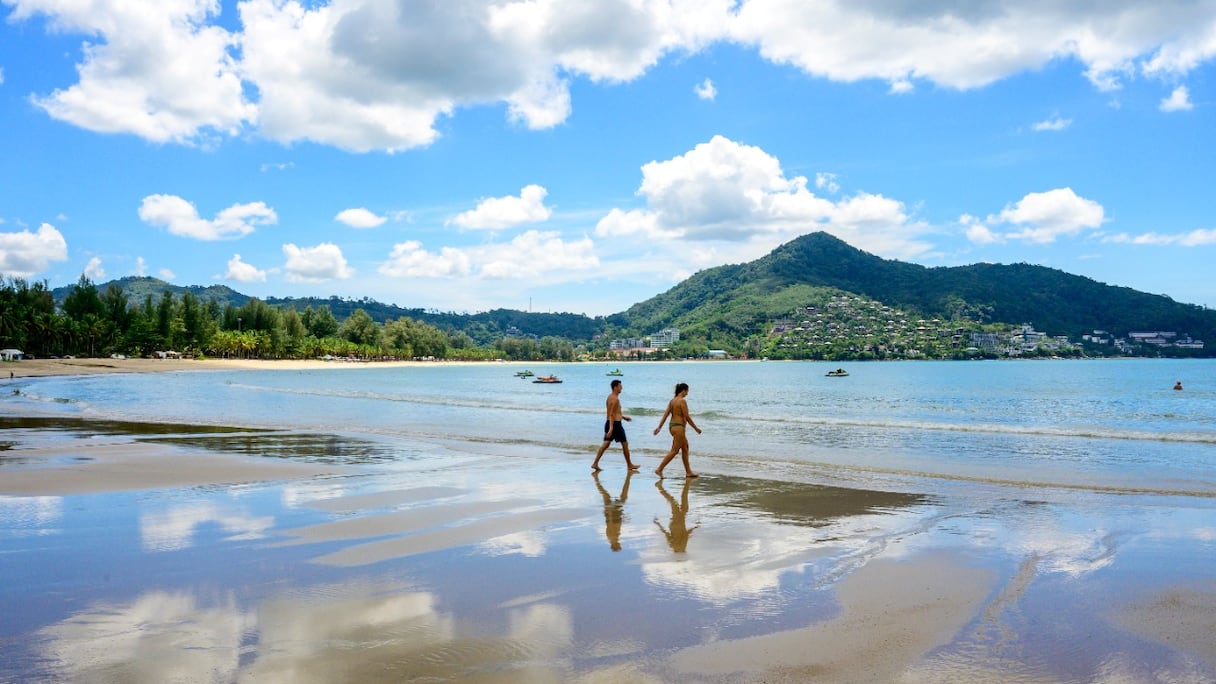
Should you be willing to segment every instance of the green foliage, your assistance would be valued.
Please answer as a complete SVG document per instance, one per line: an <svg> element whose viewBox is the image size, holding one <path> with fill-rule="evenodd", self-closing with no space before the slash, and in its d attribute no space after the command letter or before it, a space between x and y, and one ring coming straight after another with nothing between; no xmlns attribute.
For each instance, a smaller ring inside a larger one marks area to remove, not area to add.
<svg viewBox="0 0 1216 684"><path fill-rule="evenodd" d="M954 335L964 332L993 332L1028 322L1051 335L1079 336L1100 329L1119 339L1136 330L1171 331L1208 342L1204 350L1141 348L1138 353L1209 356L1216 353L1216 312L1039 266L986 264L932 268L882 258L860 251L823 232L796 238L756 261L704 270L663 293L612 316L595 318L569 313L542 313L501 309L475 314L404 308L364 298L255 299L224 287L178 287L153 278L122 278L100 290L84 276L74 285L49 291L45 284L13 280L0 281L0 344L39 354L147 354L168 348L195 354L290 358L314 357L572 359L581 354L603 356L611 339L645 337L664 328L678 327L682 339L663 356L703 357L713 348L737 355L803 358L973 357ZM887 306L902 320L939 319L942 323L933 335L899 330L879 336L872 321L838 321L830 340L786 339L771 334L775 322L793 315L797 309L847 295Z"/></svg>
<svg viewBox="0 0 1216 684"><path fill-rule="evenodd" d="M1172 331L1208 342L1202 352L1169 351L1177 355L1216 353L1216 312L1165 297L1112 286L1041 266L980 264L971 266L931 268L880 258L854 248L823 232L797 238L758 260L744 264L723 266L700 272L670 290L606 319L616 337L639 337L672 325L680 329L684 349L701 343L735 352L758 348L755 336L764 336L769 321L791 315L795 308L816 301L823 292L851 293L882 302L914 318L937 318L977 325L996 322L1009 326L1031 323L1040 330L1073 338L1102 329L1119 338L1134 330ZM878 353L864 351L859 340L852 340L836 349L826 348L818 353L823 359ZM926 352L947 355L937 343L926 345Z"/></svg>

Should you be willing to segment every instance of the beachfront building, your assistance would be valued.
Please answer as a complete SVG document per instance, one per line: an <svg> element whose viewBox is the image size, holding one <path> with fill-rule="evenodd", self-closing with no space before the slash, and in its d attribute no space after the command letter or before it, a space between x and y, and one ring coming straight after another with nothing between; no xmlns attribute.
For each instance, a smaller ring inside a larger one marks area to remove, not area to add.
<svg viewBox="0 0 1216 684"><path fill-rule="evenodd" d="M5 361L17 361L24 358L24 354L21 350L13 348L8 348L6 349L0 349L0 360Z"/></svg>
<svg viewBox="0 0 1216 684"><path fill-rule="evenodd" d="M665 348L673 345L680 340L680 333L678 329L674 328L666 328L656 333L650 334L650 346L657 348Z"/></svg>

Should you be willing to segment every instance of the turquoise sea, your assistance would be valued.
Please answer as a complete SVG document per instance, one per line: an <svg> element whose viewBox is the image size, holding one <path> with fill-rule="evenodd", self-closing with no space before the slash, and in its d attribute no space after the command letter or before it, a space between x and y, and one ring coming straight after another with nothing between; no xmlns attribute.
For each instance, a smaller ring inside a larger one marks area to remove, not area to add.
<svg viewBox="0 0 1216 684"><path fill-rule="evenodd" d="M223 458L280 459L335 470L315 477L221 483L0 495L0 682L591 682L905 681L910 682L1216 682L1216 360L1037 360L1031 361L823 363L779 362L620 363L629 444L643 470L628 476L617 447L604 456L602 474L590 475L614 364L368 364L306 370L218 370L12 379L0 401L0 489L17 472L151 454L158 464ZM665 481L652 473L671 438L652 433L677 381L690 383L688 403L704 434L690 434L696 480L684 480L674 462ZM525 368L564 382L539 385L514 375ZM825 376L842 365L848 377Z"/></svg>
<svg viewBox="0 0 1216 684"><path fill-rule="evenodd" d="M684 362L624 364L622 400L632 449L641 453L665 452L670 438L651 434L676 382L690 383L689 405L705 434L692 436L694 458L701 469L799 480L823 478L865 483L937 488L988 483L1118 492L1216 496L1216 360L1029 360L1028 361L847 363L848 377L826 377L838 364L783 362ZM327 370L128 374L33 379L19 386L20 402L33 410L95 418L296 429L341 434L504 443L518 449L559 450L574 458L595 450L613 366L602 364L491 364L364 367ZM513 375L524 367L539 375L556 373L562 384L536 384Z"/></svg>

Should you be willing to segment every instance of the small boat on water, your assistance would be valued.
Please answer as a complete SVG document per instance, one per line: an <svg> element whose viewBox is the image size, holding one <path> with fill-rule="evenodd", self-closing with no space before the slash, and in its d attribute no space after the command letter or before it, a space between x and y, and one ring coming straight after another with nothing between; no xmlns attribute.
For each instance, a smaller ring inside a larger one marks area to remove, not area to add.
<svg viewBox="0 0 1216 684"><path fill-rule="evenodd" d="M618 368L613 370L606 373L607 376L617 376L619 377L624 375L622 371Z"/></svg>
<svg viewBox="0 0 1216 684"><path fill-rule="evenodd" d="M513 374L517 377L522 378L526 378L531 377L535 374L529 370L522 370Z"/></svg>
<svg viewBox="0 0 1216 684"><path fill-rule="evenodd" d="M536 377L533 381L534 384L557 384L563 382L555 375L551 375L547 376L540 376Z"/></svg>
<svg viewBox="0 0 1216 684"><path fill-rule="evenodd" d="M838 368L838 369L827 372L826 375L828 377L845 377L849 375L847 371L842 368Z"/></svg>

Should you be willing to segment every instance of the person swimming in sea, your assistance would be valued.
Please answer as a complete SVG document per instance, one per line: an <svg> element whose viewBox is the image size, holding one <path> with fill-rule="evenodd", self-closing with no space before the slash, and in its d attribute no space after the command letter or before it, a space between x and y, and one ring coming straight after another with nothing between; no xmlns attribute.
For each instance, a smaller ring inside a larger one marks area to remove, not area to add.
<svg viewBox="0 0 1216 684"><path fill-rule="evenodd" d="M699 476L691 470L689 460L689 444L686 434L686 426L690 426L700 435L702 431L692 419L686 400L689 389L688 383L678 383L675 387L675 396L670 400L658 426L653 430L656 436L670 416L671 421L669 427L669 431L672 437L672 445L670 450L666 455L655 472L660 478L664 477L663 471L677 452L682 453L682 459L687 478L694 478Z"/></svg>

